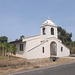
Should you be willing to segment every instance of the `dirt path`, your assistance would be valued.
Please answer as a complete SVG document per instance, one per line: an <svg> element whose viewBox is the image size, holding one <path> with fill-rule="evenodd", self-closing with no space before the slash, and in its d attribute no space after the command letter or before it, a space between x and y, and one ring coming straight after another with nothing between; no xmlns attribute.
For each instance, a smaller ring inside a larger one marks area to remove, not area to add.
<svg viewBox="0 0 75 75"><path fill-rule="evenodd" d="M52 62L50 59L50 58L39 59L35 60L28 60L17 58L7 58L3 57L5 58L1 57L0 58L0 75L5 75L11 73L18 72L24 70L30 70L31 69L43 67L52 66L63 64L73 62L75 62L75 59L69 58L61 58L55 62Z"/></svg>

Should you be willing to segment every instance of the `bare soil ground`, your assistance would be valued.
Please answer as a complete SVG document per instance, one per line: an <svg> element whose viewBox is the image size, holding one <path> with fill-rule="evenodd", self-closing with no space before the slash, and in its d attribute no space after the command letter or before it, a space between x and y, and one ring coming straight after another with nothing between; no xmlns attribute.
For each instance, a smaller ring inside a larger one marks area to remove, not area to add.
<svg viewBox="0 0 75 75"><path fill-rule="evenodd" d="M28 60L17 58L12 57L8 58L9 57L4 57L0 56L0 75L4 75L16 72L18 72L23 70L27 70L37 68L43 67L52 66L58 65L66 63L75 62L75 59L67 58L61 58L54 62L51 61L50 58L39 59L33 60Z"/></svg>

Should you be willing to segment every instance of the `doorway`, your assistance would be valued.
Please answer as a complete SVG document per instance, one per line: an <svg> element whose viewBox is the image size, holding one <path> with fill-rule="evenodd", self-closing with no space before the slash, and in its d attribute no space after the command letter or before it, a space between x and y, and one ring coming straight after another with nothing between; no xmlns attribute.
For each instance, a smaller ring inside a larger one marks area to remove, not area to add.
<svg viewBox="0 0 75 75"><path fill-rule="evenodd" d="M54 42L51 42L50 47L50 56L56 56L57 54L57 46L56 42L52 41Z"/></svg>

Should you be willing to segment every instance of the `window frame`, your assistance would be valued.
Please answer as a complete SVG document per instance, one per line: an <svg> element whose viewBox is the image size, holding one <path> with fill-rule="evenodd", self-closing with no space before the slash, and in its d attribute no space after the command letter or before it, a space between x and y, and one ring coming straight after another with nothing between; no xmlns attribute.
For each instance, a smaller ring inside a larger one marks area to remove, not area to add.
<svg viewBox="0 0 75 75"><path fill-rule="evenodd" d="M23 51L23 44L19 44L19 50L22 51Z"/></svg>

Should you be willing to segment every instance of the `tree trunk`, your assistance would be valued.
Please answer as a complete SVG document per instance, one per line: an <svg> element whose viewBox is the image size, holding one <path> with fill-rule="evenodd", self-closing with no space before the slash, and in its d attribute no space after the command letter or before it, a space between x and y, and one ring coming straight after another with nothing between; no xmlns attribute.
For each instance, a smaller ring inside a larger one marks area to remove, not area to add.
<svg viewBox="0 0 75 75"><path fill-rule="evenodd" d="M0 56L1 54L1 47L0 49Z"/></svg>
<svg viewBox="0 0 75 75"><path fill-rule="evenodd" d="M5 48L5 57L7 54L7 50Z"/></svg>
<svg viewBox="0 0 75 75"><path fill-rule="evenodd" d="M8 50L8 58L10 56L10 52Z"/></svg>
<svg viewBox="0 0 75 75"><path fill-rule="evenodd" d="M2 47L2 56L4 56L4 49Z"/></svg>

